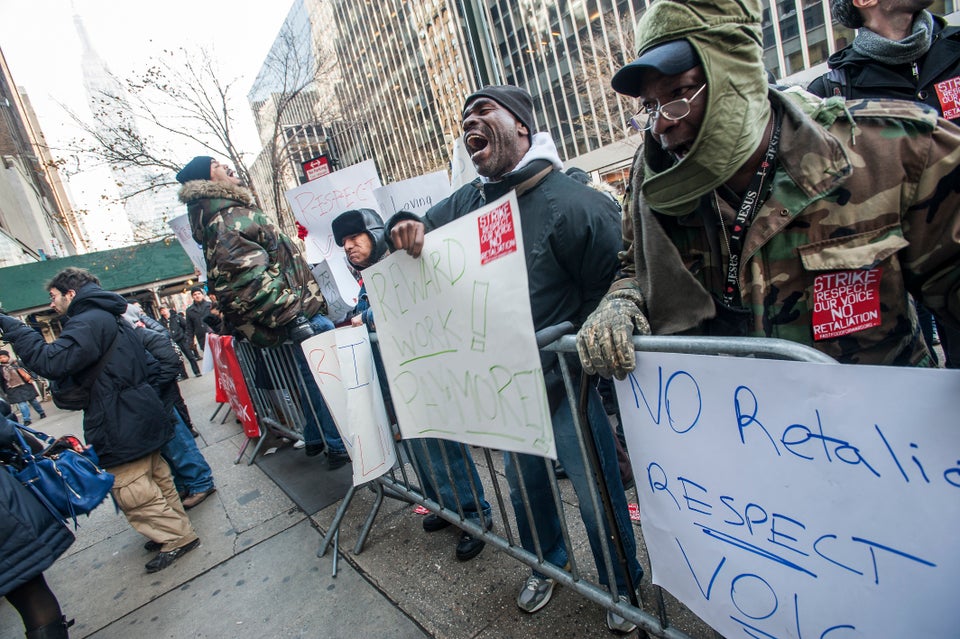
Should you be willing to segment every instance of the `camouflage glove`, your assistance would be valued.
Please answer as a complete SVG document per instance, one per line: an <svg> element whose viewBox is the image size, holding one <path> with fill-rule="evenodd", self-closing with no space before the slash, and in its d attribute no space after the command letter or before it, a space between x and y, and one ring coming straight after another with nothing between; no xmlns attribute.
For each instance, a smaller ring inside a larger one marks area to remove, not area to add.
<svg viewBox="0 0 960 639"><path fill-rule="evenodd" d="M607 294L594 311L586 320L577 335L577 346L580 359L584 369L589 374L596 373L608 379L611 375L622 380L635 368L635 353L631 338L635 328L641 335L649 335L651 331L647 319L641 310L643 299L639 291L630 289L620 289Z"/></svg>

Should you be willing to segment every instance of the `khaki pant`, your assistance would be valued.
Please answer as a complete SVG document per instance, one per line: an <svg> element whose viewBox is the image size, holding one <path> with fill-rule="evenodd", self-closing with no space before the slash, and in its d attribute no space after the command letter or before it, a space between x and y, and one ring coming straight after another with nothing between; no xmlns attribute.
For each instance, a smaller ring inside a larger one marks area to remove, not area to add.
<svg viewBox="0 0 960 639"><path fill-rule="evenodd" d="M161 551L166 552L185 545L198 538L177 494L169 467L157 451L137 460L106 469L116 477L112 493L131 526L152 541L162 544Z"/></svg>

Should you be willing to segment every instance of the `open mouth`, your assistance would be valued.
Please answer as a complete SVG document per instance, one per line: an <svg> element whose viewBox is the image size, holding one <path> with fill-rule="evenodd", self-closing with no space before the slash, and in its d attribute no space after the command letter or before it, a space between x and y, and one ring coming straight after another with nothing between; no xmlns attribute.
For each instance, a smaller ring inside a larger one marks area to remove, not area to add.
<svg viewBox="0 0 960 639"><path fill-rule="evenodd" d="M472 155L487 148L489 141L483 136L474 132L466 134L464 141L468 151Z"/></svg>

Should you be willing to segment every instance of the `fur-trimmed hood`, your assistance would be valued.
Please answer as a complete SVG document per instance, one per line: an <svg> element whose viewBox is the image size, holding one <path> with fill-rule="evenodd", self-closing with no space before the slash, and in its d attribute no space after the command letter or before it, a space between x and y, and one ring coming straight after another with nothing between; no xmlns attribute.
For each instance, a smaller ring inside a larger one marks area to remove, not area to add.
<svg viewBox="0 0 960 639"><path fill-rule="evenodd" d="M255 202L252 192L246 187L207 180L193 180L185 183L179 191L178 197L181 202L188 205L192 202L201 199L219 198L233 200L247 207L254 206Z"/></svg>
<svg viewBox="0 0 960 639"><path fill-rule="evenodd" d="M193 180L186 183L182 186L178 194L179 200L188 206L188 215L192 236L197 243L203 245L203 229L217 213L227 208L236 207L255 209L256 205L252 192L247 188L237 185L207 180Z"/></svg>

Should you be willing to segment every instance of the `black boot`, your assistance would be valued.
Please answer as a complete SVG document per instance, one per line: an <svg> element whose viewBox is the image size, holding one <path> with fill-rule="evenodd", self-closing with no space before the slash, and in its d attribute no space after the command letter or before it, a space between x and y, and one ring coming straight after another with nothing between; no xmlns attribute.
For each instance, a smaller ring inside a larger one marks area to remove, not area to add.
<svg viewBox="0 0 960 639"><path fill-rule="evenodd" d="M26 639L68 639L69 637L67 629L75 623L73 619L67 621L66 617L62 616L60 620L30 631L26 632Z"/></svg>

